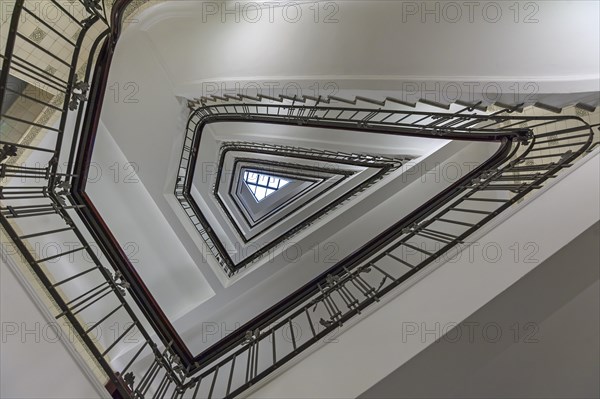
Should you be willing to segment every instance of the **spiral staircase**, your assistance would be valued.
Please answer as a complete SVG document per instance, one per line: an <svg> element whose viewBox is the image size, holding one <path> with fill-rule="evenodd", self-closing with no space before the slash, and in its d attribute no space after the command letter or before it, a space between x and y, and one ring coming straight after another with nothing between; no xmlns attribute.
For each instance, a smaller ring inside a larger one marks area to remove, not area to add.
<svg viewBox="0 0 600 399"><path fill-rule="evenodd" d="M145 2L126 0L107 1L89 0L72 2L68 8L58 1L49 0L57 14L54 21L42 16L33 0L16 0L6 29L0 78L1 137L0 142L0 187L2 242L17 248L21 272L34 285L45 306L63 329L75 332L75 350L113 397L160 398L238 397L339 330L425 272L447 253L523 201L530 201L569 169L598 152L598 93L574 96L543 96L524 103L485 102L482 98L446 104L423 99L413 102L393 97L373 98L360 95L274 95L238 93L185 98L189 113L176 183L170 188L192 231L198 233L205 245L205 254L230 279L253 264L250 260L240 267L227 259L219 237L193 198L193 177L188 173L199 159L202 130L212 123L235 122L336 129L373 134L496 144L495 152L478 166L379 232L376 236L202 352L195 357L164 312L86 191L110 65L121 33L133 15L146 7ZM286 232L290 237L367 192L374 182L361 186ZM35 246L40 240L67 238L73 243L70 249L41 258ZM99 340L93 333L117 316L126 327L113 336ZM321 151L318 159L353 160L356 155L338 151ZM51 261L63 257L76 259L65 269L58 270ZM131 348L127 340L136 331L142 340ZM245 143L246 147L269 150L265 143ZM270 246L255 253L252 259L260 259ZM297 326L307 333L295 336ZM273 152L285 151L274 145ZM410 159L392 160L401 164Z"/></svg>

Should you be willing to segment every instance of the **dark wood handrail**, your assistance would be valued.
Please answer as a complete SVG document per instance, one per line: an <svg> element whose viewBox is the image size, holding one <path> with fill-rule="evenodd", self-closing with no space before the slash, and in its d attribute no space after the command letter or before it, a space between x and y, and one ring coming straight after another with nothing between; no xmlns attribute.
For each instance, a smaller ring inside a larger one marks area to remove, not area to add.
<svg viewBox="0 0 600 399"><path fill-rule="evenodd" d="M294 292L196 356L191 353L127 257L119 243L85 191L93 149L98 127L112 59L122 28L122 22L124 11L133 0L117 0L114 4L111 17L112 25L110 37L104 42L96 63L88 103L82 128L82 135L75 162L75 170L79 171L71 190L74 202L85 207L76 210L112 264L116 266L130 283L133 297L165 344L173 342L173 348L191 372L208 364L241 343L246 332L267 325L317 292L317 283L330 274L334 274L357 265L372 256L401 235L401 230L418 218L430 213L458 192L462 186L483 171L501 163L511 148L511 137L522 139L527 132L508 132L471 137L459 134L445 136L444 139L452 139L495 142L501 142L501 146L493 156L459 180L339 262ZM233 117L220 116L214 121L235 121L240 119ZM329 124L327 127L337 129L349 129ZM201 122L198 129L203 129L207 122ZM373 132L387 132L383 129L373 129ZM279 123L265 119L264 123ZM407 135L415 135L415 132L406 132Z"/></svg>

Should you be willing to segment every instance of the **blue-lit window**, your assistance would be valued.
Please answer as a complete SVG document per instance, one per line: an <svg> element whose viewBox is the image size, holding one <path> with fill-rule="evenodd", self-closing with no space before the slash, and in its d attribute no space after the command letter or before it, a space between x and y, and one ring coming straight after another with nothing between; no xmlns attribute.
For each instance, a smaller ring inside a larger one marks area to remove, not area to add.
<svg viewBox="0 0 600 399"><path fill-rule="evenodd" d="M246 171L243 177L247 186L252 193L257 202L259 202L277 191L288 184L291 181L279 177L261 173L250 172Z"/></svg>

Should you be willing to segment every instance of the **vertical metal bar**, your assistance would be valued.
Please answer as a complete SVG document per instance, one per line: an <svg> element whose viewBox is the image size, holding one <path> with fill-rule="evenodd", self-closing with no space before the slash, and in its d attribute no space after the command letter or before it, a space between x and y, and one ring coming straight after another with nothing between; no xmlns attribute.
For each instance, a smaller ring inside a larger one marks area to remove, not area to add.
<svg viewBox="0 0 600 399"><path fill-rule="evenodd" d="M82 308L80 309L76 312L72 313L73 315L74 316L80 313L84 310L88 308L94 304L98 302L105 297L113 292L111 289L111 287L107 287L108 291L101 296L96 299Z"/></svg>
<svg viewBox="0 0 600 399"><path fill-rule="evenodd" d="M5 49L6 56L3 61L2 69L0 72L0 109L2 109L5 94L4 92L7 86L9 72L14 51L16 36L20 19L21 12L23 7L24 0L16 0L14 6Z"/></svg>
<svg viewBox="0 0 600 399"><path fill-rule="evenodd" d="M273 329L271 335L272 333L272 350L273 360L273 364L274 366L277 362L276 357L276 342L275 333L275 329Z"/></svg>
<svg viewBox="0 0 600 399"><path fill-rule="evenodd" d="M390 253L386 253L387 256L408 267L412 269L415 267L402 259Z"/></svg>
<svg viewBox="0 0 600 399"><path fill-rule="evenodd" d="M52 285L51 288L54 288L63 284L74 279L93 271L99 268L97 267L99 266L95 266L93 267L88 269L84 271L74 275L70 277L60 281Z"/></svg>
<svg viewBox="0 0 600 399"><path fill-rule="evenodd" d="M57 107L50 103L45 102L40 100L33 97L17 91L15 91L7 87L6 86L5 90L14 94L43 105L43 106L48 107L60 112L63 112L63 109Z"/></svg>
<svg viewBox="0 0 600 399"><path fill-rule="evenodd" d="M229 396L230 391L234 373L235 362L238 355L234 354L232 359L232 363L226 391L226 395L224 396Z"/></svg>
<svg viewBox="0 0 600 399"><path fill-rule="evenodd" d="M51 0L61 11L69 17L76 23L80 26L82 26L84 25L71 14L62 6L60 5L58 1L54 0Z"/></svg>
<svg viewBox="0 0 600 399"><path fill-rule="evenodd" d="M56 60L66 66L70 69L73 69L73 66L68 63L61 58L52 53L31 40L18 32L16 32L16 35L22 40L28 43L34 47L42 51L43 52Z"/></svg>
<svg viewBox="0 0 600 399"><path fill-rule="evenodd" d="M100 355L103 357L112 350L121 339L123 339L129 331L137 325L137 322L133 322L131 326L126 329L104 352Z"/></svg>
<svg viewBox="0 0 600 399"><path fill-rule="evenodd" d="M121 304L118 306L105 316L89 328L85 331L86 334L90 332L107 319L124 306ZM121 373L124 374L124 373L125 372Z"/></svg>
<svg viewBox="0 0 600 399"><path fill-rule="evenodd" d="M69 305L84 297L90 293L97 290L102 287L106 285L109 285L108 281L104 281L98 285L73 299L66 303L66 307L68 310L68 305Z"/></svg>
<svg viewBox="0 0 600 399"><path fill-rule="evenodd" d="M308 311L308 308L305 308L305 313L309 322L309 323L313 337L316 336L316 333L312 320Z"/></svg>
<svg viewBox="0 0 600 399"><path fill-rule="evenodd" d="M167 384L169 379L169 375L167 370L165 367L164 371L165 373L158 386L154 395L152 396L155 398L160 398L163 391L163 389Z"/></svg>
<svg viewBox="0 0 600 399"><path fill-rule="evenodd" d="M160 368L161 364L157 361L159 360L155 360L156 364L153 373L150 374L145 382L144 388L141 392L141 396L144 397L148 390L152 384L152 383L160 371Z"/></svg>
<svg viewBox="0 0 600 399"><path fill-rule="evenodd" d="M37 233L29 234L17 237L21 240L32 238L40 236L48 235L56 233L64 232L65 231L69 231L73 229L72 227L66 227L68 228L64 228L46 231Z"/></svg>
<svg viewBox="0 0 600 399"><path fill-rule="evenodd" d="M28 9L25 7L23 7L23 10L34 18L47 28L49 29L59 36L68 43L72 45L73 47L77 46L73 42L62 34L36 15Z"/></svg>
<svg viewBox="0 0 600 399"><path fill-rule="evenodd" d="M6 144L15 146L21 148L37 151L47 152L54 153L55 151L51 149L40 147L36 147L22 144L18 143L14 143L1 140L0 139L0 144Z"/></svg>
<svg viewBox="0 0 600 399"><path fill-rule="evenodd" d="M192 399L195 399L199 390L202 379L203 378L199 378L197 381L192 397Z"/></svg>
<svg viewBox="0 0 600 399"><path fill-rule="evenodd" d="M183 397L184 391L182 390L177 386L176 386L173 391L173 393L171 397L171 399L178 399Z"/></svg>
<svg viewBox="0 0 600 399"><path fill-rule="evenodd" d="M165 398L165 397L167 393L169 388L173 382L173 380L169 377L167 381L167 383L162 393L161 398ZM175 389L174 396L177 391Z"/></svg>
<svg viewBox="0 0 600 399"><path fill-rule="evenodd" d="M145 341L144 343L134 356L128 363L121 373L123 375L125 375L129 368L134 362L141 353L145 348L148 344L148 341Z"/></svg>
<svg viewBox="0 0 600 399"><path fill-rule="evenodd" d="M389 278L393 281L396 281L396 279L388 273L383 270L373 263L370 263L369 265L380 272L380 273Z"/></svg>
<svg viewBox="0 0 600 399"><path fill-rule="evenodd" d="M50 79L43 77L43 75L28 67L21 62L17 61L16 56L14 61L13 59L13 64L12 69L25 76L29 78L33 79L41 84L46 86L61 93L65 93L66 89L65 88L61 88L59 84Z"/></svg>
<svg viewBox="0 0 600 399"><path fill-rule="evenodd" d="M41 263L50 260L62 257L62 256L67 255L81 251L87 248L87 246L84 246L79 248L54 255L44 258L34 261L37 263Z"/></svg>
<svg viewBox="0 0 600 399"><path fill-rule="evenodd" d="M14 241L18 249L26 260L31 266L34 272L44 286L48 286L52 284L39 265L34 260L27 247L20 240L16 239L17 234L9 222L4 218L0 217L0 223L7 233ZM73 314L67 314L67 318L85 345L96 359L105 373L114 379L114 372L111 366L107 363L105 359L101 357L98 349L90 337L86 335L78 319ZM48 290L49 294L61 310L66 310L67 306L59 293L54 290ZM117 389L123 394L125 394L123 387L117 382Z"/></svg>
<svg viewBox="0 0 600 399"><path fill-rule="evenodd" d="M258 373L258 366L259 350L259 346L260 342L257 337L256 345L254 351L254 374L253 378L255 378Z"/></svg>
<svg viewBox="0 0 600 399"><path fill-rule="evenodd" d="M292 322L292 318L288 319L288 324L289 324L292 341L294 352L297 349L295 337L294 330Z"/></svg>
<svg viewBox="0 0 600 399"><path fill-rule="evenodd" d="M214 375L209 392L208 397L208 399L211 399L212 397L212 396L216 382L219 370L219 366L218 365L215 369Z"/></svg>
<svg viewBox="0 0 600 399"><path fill-rule="evenodd" d="M252 348L253 344L251 342L248 347L247 364L246 371L246 375L245 382L248 383L250 374L250 370L253 363L251 360L252 352Z"/></svg>

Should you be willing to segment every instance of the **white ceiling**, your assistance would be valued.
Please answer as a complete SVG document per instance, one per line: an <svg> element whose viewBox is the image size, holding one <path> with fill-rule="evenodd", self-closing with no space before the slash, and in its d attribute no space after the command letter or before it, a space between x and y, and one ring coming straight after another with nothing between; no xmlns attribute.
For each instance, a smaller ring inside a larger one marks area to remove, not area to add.
<svg viewBox="0 0 600 399"><path fill-rule="evenodd" d="M198 95L199 91L211 91L223 85L229 89L237 83L243 88L268 87L264 82L278 82L291 88L297 85L307 88L317 84L326 93L325 83L332 81L341 89L361 89L400 90L406 80L491 82L505 87L504 92L526 91L525 83L536 82L536 91L554 93L592 90L599 87L600 41L597 29L600 11L597 1L551 1L511 3L495 2L491 5L476 3L471 11L466 3L453 2L454 6L436 3L369 0L365 1L311 2L297 7L266 6L259 15L245 2L229 2L170 1L148 9L139 16L138 28L146 34L165 72L165 77L178 95ZM427 14L435 6L440 11ZM564 20L579 22L565 25ZM226 13L237 8L238 12Z"/></svg>

